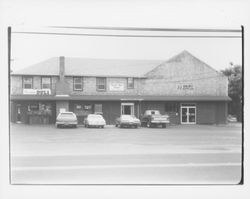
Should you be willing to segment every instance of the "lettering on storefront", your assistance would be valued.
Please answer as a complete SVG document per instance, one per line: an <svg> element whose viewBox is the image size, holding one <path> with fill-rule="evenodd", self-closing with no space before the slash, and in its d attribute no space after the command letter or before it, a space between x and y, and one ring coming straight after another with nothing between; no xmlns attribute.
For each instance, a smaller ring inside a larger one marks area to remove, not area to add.
<svg viewBox="0 0 250 199"><path fill-rule="evenodd" d="M178 90L194 90L194 88L193 84L189 83L191 84L178 84L177 87Z"/></svg>
<svg viewBox="0 0 250 199"><path fill-rule="evenodd" d="M23 89L23 94L26 95L51 95L51 89Z"/></svg>
<svg viewBox="0 0 250 199"><path fill-rule="evenodd" d="M84 109L87 110L93 109L92 108L92 106L90 105L84 105Z"/></svg>
<svg viewBox="0 0 250 199"><path fill-rule="evenodd" d="M122 82L110 82L109 85L109 90L112 91L124 91L124 83Z"/></svg>

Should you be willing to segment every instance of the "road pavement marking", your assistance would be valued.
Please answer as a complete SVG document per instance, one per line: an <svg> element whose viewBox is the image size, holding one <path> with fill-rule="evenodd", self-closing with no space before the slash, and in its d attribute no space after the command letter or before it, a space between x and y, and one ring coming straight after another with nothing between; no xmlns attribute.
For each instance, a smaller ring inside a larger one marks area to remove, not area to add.
<svg viewBox="0 0 250 199"><path fill-rule="evenodd" d="M71 166L50 166L26 167L16 167L12 168L12 171L31 170L64 170L83 169L104 169L127 168L145 168L156 167L160 168L169 167L207 167L234 166L241 166L241 163L197 163L189 163L183 164L185 163L181 163L179 164L136 164L124 165L126 164L120 165L91 165Z"/></svg>

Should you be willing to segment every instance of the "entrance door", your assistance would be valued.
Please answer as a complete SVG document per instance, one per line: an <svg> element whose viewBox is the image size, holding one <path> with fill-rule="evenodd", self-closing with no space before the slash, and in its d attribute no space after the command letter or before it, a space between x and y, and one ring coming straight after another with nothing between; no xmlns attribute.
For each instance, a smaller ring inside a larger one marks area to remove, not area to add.
<svg viewBox="0 0 250 199"><path fill-rule="evenodd" d="M184 124L195 124L196 122L196 106L191 104L189 105L182 104L181 107L181 123Z"/></svg>
<svg viewBox="0 0 250 199"><path fill-rule="evenodd" d="M21 104L17 104L16 108L17 106L17 118L16 123L21 123Z"/></svg>
<svg viewBox="0 0 250 199"><path fill-rule="evenodd" d="M134 103L121 103L121 112L122 116L123 114L128 115L134 115Z"/></svg>

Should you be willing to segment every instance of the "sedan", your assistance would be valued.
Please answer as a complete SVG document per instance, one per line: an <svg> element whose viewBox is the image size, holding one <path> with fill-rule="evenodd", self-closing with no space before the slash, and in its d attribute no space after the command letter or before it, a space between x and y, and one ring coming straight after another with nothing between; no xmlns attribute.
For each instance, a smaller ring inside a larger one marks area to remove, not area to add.
<svg viewBox="0 0 250 199"><path fill-rule="evenodd" d="M76 128L77 126L77 119L76 115L72 112L63 112L59 113L56 119L56 126L57 128L62 127L69 126L67 127L72 127Z"/></svg>
<svg viewBox="0 0 250 199"><path fill-rule="evenodd" d="M104 127L106 124L106 122L102 115L96 114L89 114L85 120L84 122L85 126L85 127L89 128L87 127L99 127L104 128Z"/></svg>
<svg viewBox="0 0 250 199"><path fill-rule="evenodd" d="M121 115L120 117L116 119L115 123L116 127L122 128L123 127L133 127L138 128L141 124L140 120L133 115Z"/></svg>

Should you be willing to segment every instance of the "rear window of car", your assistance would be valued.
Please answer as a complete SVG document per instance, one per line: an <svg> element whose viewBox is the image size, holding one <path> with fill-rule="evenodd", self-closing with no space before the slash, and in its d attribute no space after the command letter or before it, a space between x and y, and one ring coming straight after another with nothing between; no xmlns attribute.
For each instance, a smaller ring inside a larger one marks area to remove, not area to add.
<svg viewBox="0 0 250 199"><path fill-rule="evenodd" d="M104 118L100 115L88 115L89 118L96 118L101 119Z"/></svg>
<svg viewBox="0 0 250 199"><path fill-rule="evenodd" d="M75 117L74 113L60 113L59 117Z"/></svg>
<svg viewBox="0 0 250 199"><path fill-rule="evenodd" d="M134 118L130 115L123 115L122 114L121 119L131 119Z"/></svg>

